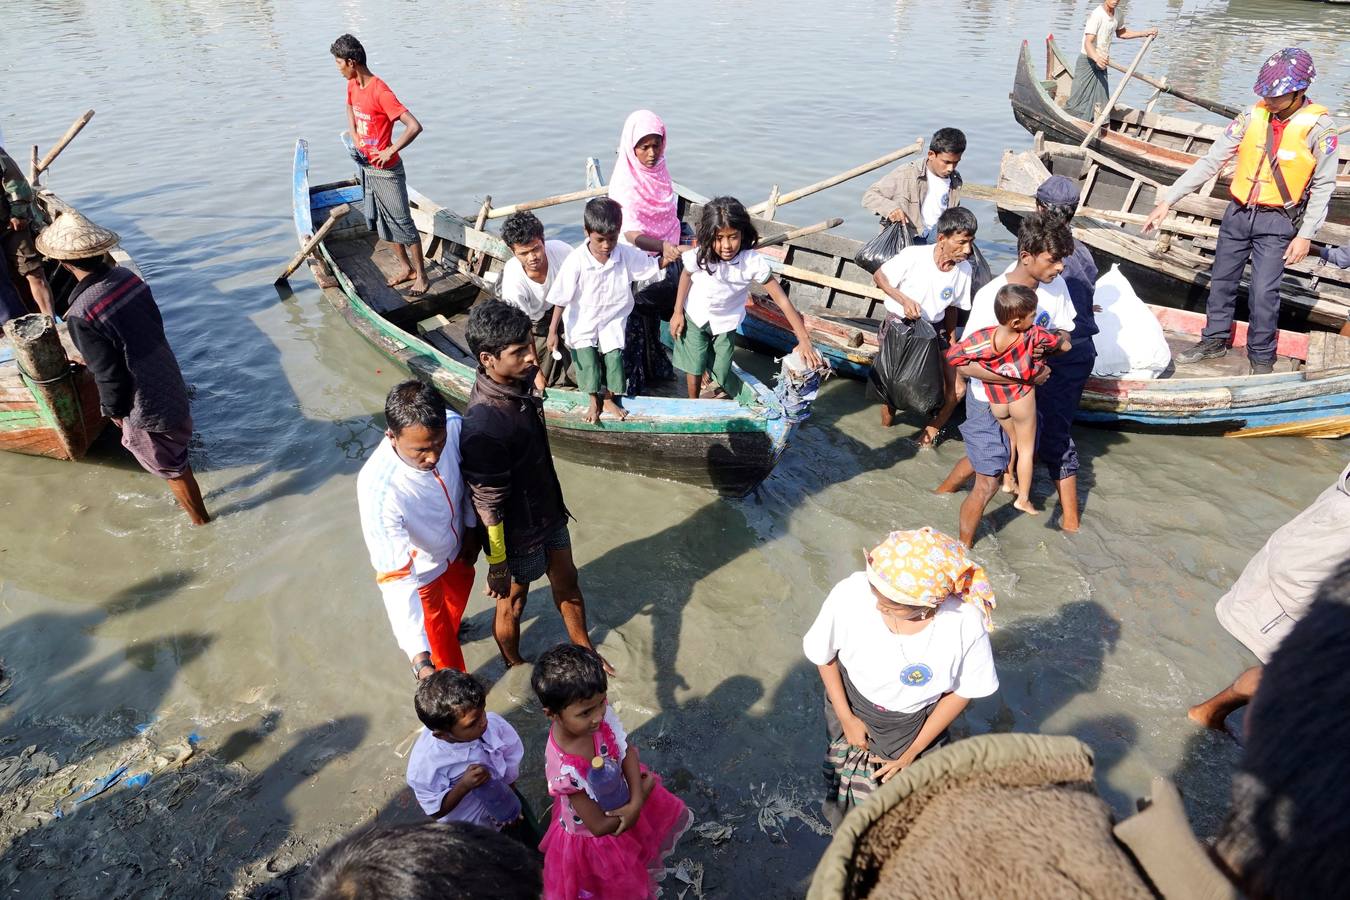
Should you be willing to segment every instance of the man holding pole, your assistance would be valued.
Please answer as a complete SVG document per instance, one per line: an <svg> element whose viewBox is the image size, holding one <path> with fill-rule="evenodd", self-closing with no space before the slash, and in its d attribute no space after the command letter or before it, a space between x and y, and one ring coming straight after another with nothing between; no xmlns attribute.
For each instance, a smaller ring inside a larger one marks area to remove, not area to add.
<svg viewBox="0 0 1350 900"><path fill-rule="evenodd" d="M1158 36L1158 29L1153 28L1141 31L1130 31L1123 26L1123 14L1118 10L1120 0L1104 0L1088 17L1078 59L1074 70L1073 89L1066 105L1067 112L1081 119L1093 121L1108 101L1109 87L1106 75L1110 57L1110 45L1113 36L1123 39L1133 39Z"/></svg>
<svg viewBox="0 0 1350 900"><path fill-rule="evenodd" d="M1142 228L1144 234L1162 225L1172 205L1209 182L1235 154L1238 162L1230 186L1231 200L1221 222L1211 273L1206 325L1198 345L1175 356L1176 363L1183 365L1226 355L1235 314L1238 287L1246 264L1251 261L1247 355L1252 375L1272 372L1276 352L1280 283L1285 266L1299 263L1308 255L1312 239L1324 222L1335 186L1338 157L1338 134L1326 107L1311 102L1304 94L1317 74L1311 56L1302 48L1286 48L1269 57L1260 71L1253 91L1263 99L1233 120L1208 153L1179 178L1147 218Z"/></svg>
<svg viewBox="0 0 1350 900"><path fill-rule="evenodd" d="M32 188L14 160L0 146L0 245L9 268L15 276L26 279L29 291L40 312L49 316L54 314L52 295L42 267L42 260L33 243L37 231L36 212Z"/></svg>

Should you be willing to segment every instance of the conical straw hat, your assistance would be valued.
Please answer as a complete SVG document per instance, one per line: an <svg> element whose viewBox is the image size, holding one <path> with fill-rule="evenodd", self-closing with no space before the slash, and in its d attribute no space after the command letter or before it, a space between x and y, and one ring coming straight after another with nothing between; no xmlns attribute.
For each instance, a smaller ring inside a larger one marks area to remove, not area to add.
<svg viewBox="0 0 1350 900"><path fill-rule="evenodd" d="M102 256L119 243L119 237L115 232L97 225L76 211L66 210L57 215L56 220L39 234L35 243L37 250L46 257L59 260L75 260Z"/></svg>

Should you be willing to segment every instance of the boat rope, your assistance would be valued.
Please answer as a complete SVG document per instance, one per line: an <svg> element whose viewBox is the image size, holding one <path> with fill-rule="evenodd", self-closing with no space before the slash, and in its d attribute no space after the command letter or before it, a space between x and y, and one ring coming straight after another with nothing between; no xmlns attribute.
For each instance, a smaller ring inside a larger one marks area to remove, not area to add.
<svg viewBox="0 0 1350 900"><path fill-rule="evenodd" d="M68 363L68 367L66 371L58 375L48 379L38 379L25 370L21 363L20 364L16 358L15 362L21 376L26 382L35 385L44 385L54 384L68 379L72 377L77 368L76 363Z"/></svg>

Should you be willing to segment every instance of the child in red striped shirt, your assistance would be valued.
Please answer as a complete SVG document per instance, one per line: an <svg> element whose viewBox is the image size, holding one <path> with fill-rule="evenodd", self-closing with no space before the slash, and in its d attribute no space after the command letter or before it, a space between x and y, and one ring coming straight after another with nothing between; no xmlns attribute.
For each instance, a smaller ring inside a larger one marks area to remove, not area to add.
<svg viewBox="0 0 1350 900"><path fill-rule="evenodd" d="M947 350L947 360L954 368L976 362L993 373L1016 381L1012 383L984 382L992 413L1007 434L1010 446L1009 472L1005 477L1005 490L1010 489L1009 478L1015 473L1015 508L1034 516L1040 512L1030 503L1029 492L1032 479L1037 425L1034 380L1046 368L1041 355L1060 346L1060 338L1037 323L1038 298L1033 288L1009 283L995 293L994 307L999 326L977 330ZM1065 338L1062 349L1067 349L1069 342Z"/></svg>

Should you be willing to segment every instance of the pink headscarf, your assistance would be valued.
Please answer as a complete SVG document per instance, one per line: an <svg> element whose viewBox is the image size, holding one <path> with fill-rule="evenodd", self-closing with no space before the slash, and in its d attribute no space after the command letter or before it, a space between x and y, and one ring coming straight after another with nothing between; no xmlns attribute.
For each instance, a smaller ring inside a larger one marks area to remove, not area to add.
<svg viewBox="0 0 1350 900"><path fill-rule="evenodd" d="M633 147L647 134L656 134L666 138L666 126L654 112L643 109L629 115L623 126L616 165L611 178L609 197L621 205L623 212L622 232L636 231L651 237L678 244L680 236L680 224L677 211L677 199L666 163L665 146L655 167L646 167L637 158Z"/></svg>

